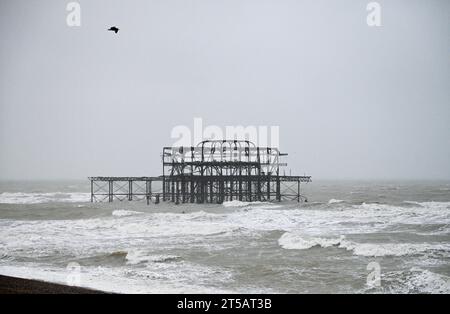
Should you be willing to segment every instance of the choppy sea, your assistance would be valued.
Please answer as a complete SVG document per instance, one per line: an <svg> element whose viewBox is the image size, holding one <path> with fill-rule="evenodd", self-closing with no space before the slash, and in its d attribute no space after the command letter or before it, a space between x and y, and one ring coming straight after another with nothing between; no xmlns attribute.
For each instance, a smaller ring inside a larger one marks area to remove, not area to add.
<svg viewBox="0 0 450 314"><path fill-rule="evenodd" d="M90 203L88 180L68 182L44 181L0 183L0 274L71 284L120 293L395 293L450 293L450 182L424 182L318 181L302 186L303 193L308 197L308 203L249 203L233 201L222 204L198 204L176 205L171 203L149 204L137 202Z"/></svg>

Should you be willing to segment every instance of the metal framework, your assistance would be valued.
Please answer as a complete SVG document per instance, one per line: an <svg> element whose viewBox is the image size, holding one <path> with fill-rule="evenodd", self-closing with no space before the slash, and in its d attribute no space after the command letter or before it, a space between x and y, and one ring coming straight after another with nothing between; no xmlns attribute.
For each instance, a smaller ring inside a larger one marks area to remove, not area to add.
<svg viewBox="0 0 450 314"><path fill-rule="evenodd" d="M307 199L300 193L300 183L312 181L310 176L301 176L281 175L280 168L288 165L281 162L281 158L287 155L272 147L257 147L251 141L227 140L206 140L193 147L163 147L162 157L163 175L158 177L90 177L91 185L91 201L138 200L146 199L149 204L151 200L158 204L161 196L162 201L170 201L176 203L218 203L235 200L251 202L256 201L272 201L293 200L299 202ZM157 183L159 188L153 188Z"/></svg>

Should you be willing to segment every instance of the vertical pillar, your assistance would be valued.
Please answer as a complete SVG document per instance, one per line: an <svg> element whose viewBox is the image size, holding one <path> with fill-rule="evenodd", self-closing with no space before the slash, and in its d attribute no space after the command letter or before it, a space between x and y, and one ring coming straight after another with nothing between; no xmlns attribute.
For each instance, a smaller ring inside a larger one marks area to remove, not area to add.
<svg viewBox="0 0 450 314"><path fill-rule="evenodd" d="M276 199L277 201L281 201L281 194L280 179L279 175L277 175L276 180Z"/></svg>
<svg viewBox="0 0 450 314"><path fill-rule="evenodd" d="M94 198L93 183L93 179L89 180L92 182L90 182L91 194L91 203L93 202Z"/></svg>
<svg viewBox="0 0 450 314"><path fill-rule="evenodd" d="M260 201L261 201L261 178L260 174L258 174L257 181L257 200Z"/></svg>
<svg viewBox="0 0 450 314"><path fill-rule="evenodd" d="M202 203L204 203L205 199L204 197L205 191L204 174L204 169L203 165L202 165L200 171L200 182L199 180L200 185L200 189L199 193L200 198L199 202ZM204 159L204 155L203 146L202 147L202 158L201 160L203 164ZM197 198L199 198L198 196Z"/></svg>
<svg viewBox="0 0 450 314"><path fill-rule="evenodd" d="M203 202L206 203L208 203L209 199L209 181L206 177L204 180L205 184L204 185L204 198Z"/></svg>
<svg viewBox="0 0 450 314"><path fill-rule="evenodd" d="M218 203L223 203L224 197L224 182L222 178L221 178L219 182L219 190Z"/></svg>
<svg viewBox="0 0 450 314"><path fill-rule="evenodd" d="M213 188L214 182L212 177L211 175L211 179L209 183L209 187L210 191L209 190L210 198L210 203L213 203L214 201L214 195L213 191L214 193Z"/></svg>
<svg viewBox="0 0 450 314"><path fill-rule="evenodd" d="M152 194L152 180L150 180L149 182L148 180L149 187L148 194L151 200Z"/></svg>
<svg viewBox="0 0 450 314"><path fill-rule="evenodd" d="M132 189L133 185L133 181L131 180L130 180L128 182L129 187L128 188L128 200L131 201L132 201L133 194Z"/></svg>
<svg viewBox="0 0 450 314"><path fill-rule="evenodd" d="M233 199L233 186L234 182L232 178L231 178L229 182L230 184L230 196L229 200L232 201Z"/></svg>
<svg viewBox="0 0 450 314"><path fill-rule="evenodd" d="M166 199L166 184L165 177L163 174L162 187L162 196L164 202Z"/></svg>
<svg viewBox="0 0 450 314"><path fill-rule="evenodd" d="M146 200L148 206L149 204L150 198L149 187L149 183L152 182L147 180L146 183Z"/></svg>
<svg viewBox="0 0 450 314"><path fill-rule="evenodd" d="M243 197L242 196L242 169L240 165L239 167L239 181L238 185L239 183L238 189L239 187L239 201L242 201Z"/></svg>
<svg viewBox="0 0 450 314"><path fill-rule="evenodd" d="M174 202L175 200L175 185L174 178L171 178L171 201Z"/></svg>
<svg viewBox="0 0 450 314"><path fill-rule="evenodd" d="M180 179L182 180L181 183L181 189L182 199L182 203L185 203L186 201L186 192L185 181L184 176Z"/></svg>
<svg viewBox="0 0 450 314"><path fill-rule="evenodd" d="M193 203L195 202L195 190L194 179L192 175L190 178L190 202Z"/></svg>
<svg viewBox="0 0 450 314"><path fill-rule="evenodd" d="M249 175L248 182L248 201L250 201L251 203L252 199L252 182L250 177Z"/></svg>
<svg viewBox="0 0 450 314"><path fill-rule="evenodd" d="M148 206L150 202L152 197L152 182L151 180L147 180L146 183L146 192L147 204Z"/></svg>
<svg viewBox="0 0 450 314"><path fill-rule="evenodd" d="M202 179L202 192L201 203L205 203L207 200L207 182L203 176Z"/></svg>
<svg viewBox="0 0 450 314"><path fill-rule="evenodd" d="M108 196L109 202L112 202L113 200L113 192L114 194L113 187L113 182L114 181L110 180L107 182L109 183Z"/></svg>
<svg viewBox="0 0 450 314"><path fill-rule="evenodd" d="M177 178L176 185L176 199L175 203L178 205L179 204L180 192L180 183L178 179Z"/></svg>

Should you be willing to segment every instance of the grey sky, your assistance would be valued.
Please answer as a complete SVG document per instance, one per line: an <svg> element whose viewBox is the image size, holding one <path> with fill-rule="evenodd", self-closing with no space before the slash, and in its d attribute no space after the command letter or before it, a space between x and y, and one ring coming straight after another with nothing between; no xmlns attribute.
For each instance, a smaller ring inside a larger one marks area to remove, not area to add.
<svg viewBox="0 0 450 314"><path fill-rule="evenodd" d="M295 174L309 173L314 178L450 179L450 1L440 0L378 1L382 8L382 27L368 28L366 21L368 1L204 0L112 1L80 0L82 27L69 28L66 24L66 0L0 0L0 179L83 178L89 175L160 175L160 149L173 143L170 134L172 127L181 124L192 126L194 117L202 117L205 125L279 125L281 149L289 153L287 161ZM115 24L121 29L117 35L105 30Z"/></svg>

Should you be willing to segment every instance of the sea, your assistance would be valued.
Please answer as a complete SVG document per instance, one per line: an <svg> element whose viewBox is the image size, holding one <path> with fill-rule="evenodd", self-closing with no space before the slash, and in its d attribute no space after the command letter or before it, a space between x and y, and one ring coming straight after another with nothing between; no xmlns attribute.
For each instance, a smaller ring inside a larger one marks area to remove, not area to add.
<svg viewBox="0 0 450 314"><path fill-rule="evenodd" d="M147 205L145 201L115 201L111 203L90 203L89 185L88 179L77 181L0 181L0 274L79 286L120 293L450 293L450 181L316 181L302 185L302 192L308 199L307 203L287 202L242 202L235 200L219 204L184 204L164 203Z"/></svg>

